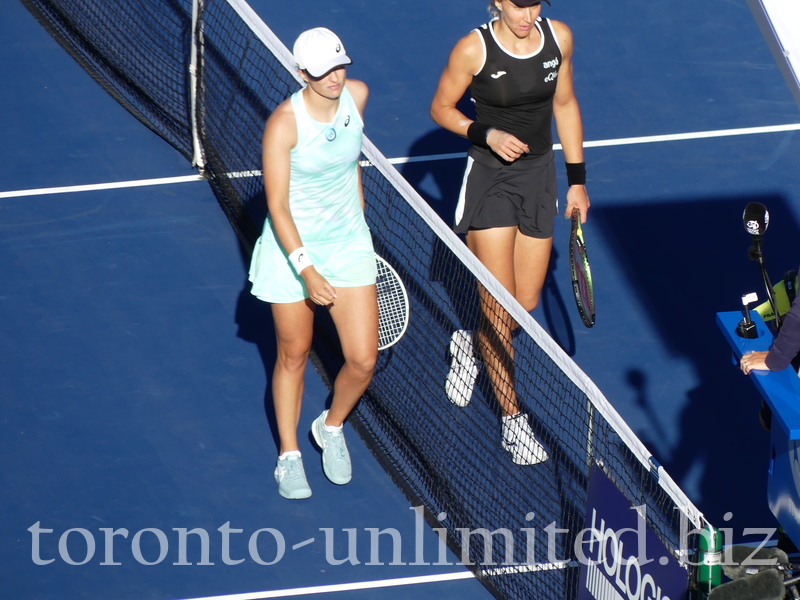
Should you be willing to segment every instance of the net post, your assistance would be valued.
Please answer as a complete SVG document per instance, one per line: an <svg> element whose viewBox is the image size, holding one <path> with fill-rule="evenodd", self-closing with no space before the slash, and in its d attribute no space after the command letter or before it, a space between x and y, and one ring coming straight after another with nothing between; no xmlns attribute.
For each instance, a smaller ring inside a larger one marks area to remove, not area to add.
<svg viewBox="0 0 800 600"><path fill-rule="evenodd" d="M192 164L202 173L205 169L204 155L199 134L198 99L200 80L200 74L202 70L203 34L203 27L202 12L204 8L204 0L192 0L192 19L191 52L189 69L190 81L190 100L192 144L193 149Z"/></svg>

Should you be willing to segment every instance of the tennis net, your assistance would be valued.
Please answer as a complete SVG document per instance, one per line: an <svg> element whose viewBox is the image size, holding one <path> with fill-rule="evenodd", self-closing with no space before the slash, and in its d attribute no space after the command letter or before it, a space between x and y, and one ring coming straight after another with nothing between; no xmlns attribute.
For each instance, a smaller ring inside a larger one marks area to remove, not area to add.
<svg viewBox="0 0 800 600"><path fill-rule="evenodd" d="M377 252L393 266L407 285L412 317L406 334L398 344L380 354L373 382L350 419L355 429L410 501L423 507L429 523L446 531L449 545L498 598L572 599L581 596L580 568L570 536L558 536L531 551L518 534L524 530L555 523L561 531L579 532L586 525L590 474L599 467L633 506L646 506L646 524L692 578L695 570L686 536L688 527L710 527L668 474L664 472L594 384L487 271L366 137L361 164L368 219ZM202 170L244 247L252 250L266 215L260 160L263 125L273 109L300 86L289 51L243 0L129 0L120 3L97 0L21 0L37 19L109 93ZM520 404L551 457L545 464L524 467L512 464L501 444L500 409L489 380L481 375L470 405L462 409L448 401L443 387L449 368L448 344L455 329L475 330L481 320L481 290L485 290L499 314L508 315L519 327L513 339L515 385ZM328 387L343 361L332 322L322 312L316 322L313 362ZM480 530L516 532L517 537L492 536L491 545L480 536L463 534Z"/></svg>

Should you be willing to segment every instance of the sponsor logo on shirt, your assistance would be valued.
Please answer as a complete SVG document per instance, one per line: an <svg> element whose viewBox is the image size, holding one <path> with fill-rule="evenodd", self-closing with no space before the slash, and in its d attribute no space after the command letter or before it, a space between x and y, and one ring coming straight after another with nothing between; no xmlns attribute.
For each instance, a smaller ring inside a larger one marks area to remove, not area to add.
<svg viewBox="0 0 800 600"><path fill-rule="evenodd" d="M544 62L542 66L546 69L553 69L559 66L559 61L558 57L555 58L549 61Z"/></svg>
<svg viewBox="0 0 800 600"><path fill-rule="evenodd" d="M555 69L547 74L544 79L544 82L550 82L555 81L558 75L558 67L560 63L559 59L560 58L556 57L551 60L542 63L543 68L548 69Z"/></svg>
<svg viewBox="0 0 800 600"><path fill-rule="evenodd" d="M504 75L508 74L506 73L508 72L504 71L501 70L496 73L491 74L490 76L494 79L498 79Z"/></svg>

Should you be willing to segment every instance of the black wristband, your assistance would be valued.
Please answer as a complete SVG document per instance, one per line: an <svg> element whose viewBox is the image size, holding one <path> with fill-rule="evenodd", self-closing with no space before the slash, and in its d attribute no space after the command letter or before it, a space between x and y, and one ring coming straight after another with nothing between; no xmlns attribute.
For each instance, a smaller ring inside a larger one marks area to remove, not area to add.
<svg viewBox="0 0 800 600"><path fill-rule="evenodd" d="M488 148L489 147L486 139L489 132L493 128L489 125L475 121L468 126L467 137L474 145L484 148Z"/></svg>
<svg viewBox="0 0 800 600"><path fill-rule="evenodd" d="M568 183L569 186L576 185L585 185L586 181L586 173L585 162L580 163L565 163Z"/></svg>

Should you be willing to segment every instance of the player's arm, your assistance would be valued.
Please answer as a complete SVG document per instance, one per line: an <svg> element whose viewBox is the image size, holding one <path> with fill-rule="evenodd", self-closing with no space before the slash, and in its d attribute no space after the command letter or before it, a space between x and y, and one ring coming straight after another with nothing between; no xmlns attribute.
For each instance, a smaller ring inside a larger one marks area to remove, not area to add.
<svg viewBox="0 0 800 600"><path fill-rule="evenodd" d="M471 140L469 130L474 121L468 118L457 108L457 104L461 99L471 83L474 74L478 72L484 59L484 51L479 32L473 31L458 42L452 51L441 77L430 108L430 114L435 123L456 134ZM528 150L527 145L508 133L493 128L479 143L485 143L500 156L509 161L513 161Z"/></svg>
<svg viewBox="0 0 800 600"><path fill-rule="evenodd" d="M302 241L292 218L289 206L289 184L291 163L290 152L297 142L296 122L289 100L278 106L267 121L262 140L262 157L264 181L269 214L279 241L286 252L290 253L303 245Z"/></svg>
<svg viewBox="0 0 800 600"><path fill-rule="evenodd" d="M262 153L263 171L269 214L278 240L288 255L304 245L291 215L289 201L289 188L291 164L291 149L297 144L297 130L295 117L289 101L285 101L275 110L267 121L262 140ZM301 273L312 301L322 305L330 304L336 296L334 288L311 265L303 269Z"/></svg>
<svg viewBox="0 0 800 600"><path fill-rule="evenodd" d="M583 131L579 105L574 90L572 57L574 44L571 32L565 24L557 21L551 21L554 32L557 37L562 54L562 61L559 71L556 90L553 103L553 109L556 128L563 151L566 163L584 163L583 146ZM571 185L567 193L567 204L565 214L567 218L571 217L573 210L580 210L581 220L584 224L590 203L585 185Z"/></svg>

